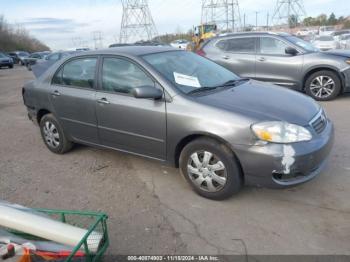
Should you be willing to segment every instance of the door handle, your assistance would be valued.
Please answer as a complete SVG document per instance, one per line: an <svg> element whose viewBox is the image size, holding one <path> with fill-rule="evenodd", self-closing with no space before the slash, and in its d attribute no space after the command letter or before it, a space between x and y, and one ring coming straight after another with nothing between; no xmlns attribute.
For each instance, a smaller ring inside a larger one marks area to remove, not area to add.
<svg viewBox="0 0 350 262"><path fill-rule="evenodd" d="M56 97L61 95L59 91L56 90L52 92L51 95L55 97Z"/></svg>
<svg viewBox="0 0 350 262"><path fill-rule="evenodd" d="M223 59L228 60L230 57L227 55L222 56Z"/></svg>
<svg viewBox="0 0 350 262"><path fill-rule="evenodd" d="M258 61L262 62L266 61L266 58L264 57L260 57L259 56Z"/></svg>
<svg viewBox="0 0 350 262"><path fill-rule="evenodd" d="M98 100L97 99L97 103L102 104L110 104L110 102L106 99L108 98L102 98Z"/></svg>

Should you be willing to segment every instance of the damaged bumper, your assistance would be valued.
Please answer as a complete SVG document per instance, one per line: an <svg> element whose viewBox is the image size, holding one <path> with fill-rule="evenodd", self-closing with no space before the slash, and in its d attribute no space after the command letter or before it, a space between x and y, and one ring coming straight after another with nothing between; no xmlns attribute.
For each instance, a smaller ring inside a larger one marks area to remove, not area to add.
<svg viewBox="0 0 350 262"><path fill-rule="evenodd" d="M265 187L280 188L291 186L307 182L315 177L323 170L334 143L334 129L333 124L329 121L324 131L320 134L315 134L313 139L308 142L303 142L287 145L271 143L263 146L248 146L250 147L241 146L235 147L235 151L241 163L245 178L246 184L260 185Z"/></svg>

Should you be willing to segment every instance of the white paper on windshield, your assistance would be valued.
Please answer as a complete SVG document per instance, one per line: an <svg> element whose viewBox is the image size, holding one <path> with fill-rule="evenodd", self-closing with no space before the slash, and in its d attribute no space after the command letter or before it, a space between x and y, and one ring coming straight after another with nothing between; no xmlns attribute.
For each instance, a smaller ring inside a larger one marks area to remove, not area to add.
<svg viewBox="0 0 350 262"><path fill-rule="evenodd" d="M175 72L174 71L174 76L176 83L180 85L189 86L193 87L200 88L201 86L197 77L190 76L182 74Z"/></svg>

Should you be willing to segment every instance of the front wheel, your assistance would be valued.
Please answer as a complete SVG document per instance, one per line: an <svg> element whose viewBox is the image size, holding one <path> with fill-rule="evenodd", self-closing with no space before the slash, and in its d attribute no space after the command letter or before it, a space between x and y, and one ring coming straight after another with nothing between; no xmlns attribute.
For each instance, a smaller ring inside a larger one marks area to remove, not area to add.
<svg viewBox="0 0 350 262"><path fill-rule="evenodd" d="M316 100L321 101L327 101L335 99L339 94L341 90L341 81L337 74L331 71L325 70L314 73L307 80L305 86L305 92Z"/></svg>
<svg viewBox="0 0 350 262"><path fill-rule="evenodd" d="M188 144L183 150L180 157L180 164L181 172L192 187L200 196L214 200L221 200L226 199L239 192L243 185L243 180L241 171L237 160L231 150L224 145L210 138L200 138Z"/></svg>
<svg viewBox="0 0 350 262"><path fill-rule="evenodd" d="M57 120L54 115L50 114L44 115L40 122L40 128L42 137L45 144L50 151L57 154L63 154L67 152L72 148L73 144L68 140L66 135L65 135L64 131Z"/></svg>

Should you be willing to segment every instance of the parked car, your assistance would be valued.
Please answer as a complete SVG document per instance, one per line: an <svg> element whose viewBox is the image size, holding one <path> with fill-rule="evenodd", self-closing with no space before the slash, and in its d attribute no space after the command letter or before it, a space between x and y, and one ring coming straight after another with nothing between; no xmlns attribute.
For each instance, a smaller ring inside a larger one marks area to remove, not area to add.
<svg viewBox="0 0 350 262"><path fill-rule="evenodd" d="M325 35L322 35L324 36L319 36L315 38L312 42L312 43L314 46L322 51L326 51L334 49L338 49L340 48L338 40L337 42L334 37L330 35L329 36Z"/></svg>
<svg viewBox="0 0 350 262"><path fill-rule="evenodd" d="M313 31L307 28L303 28L299 30L296 34L298 36L304 37L315 34L313 32Z"/></svg>
<svg viewBox="0 0 350 262"><path fill-rule="evenodd" d="M327 36L331 35L336 31L335 27L331 26L321 26L319 30L319 35L322 36Z"/></svg>
<svg viewBox="0 0 350 262"><path fill-rule="evenodd" d="M350 34L350 30L338 30L340 31L336 31L331 34L331 36L333 36L336 41L340 41L342 35L346 34Z"/></svg>
<svg viewBox="0 0 350 262"><path fill-rule="evenodd" d="M31 67L35 64L40 60L45 60L45 58L52 52L46 51L42 52L39 52L33 53L28 57L23 60L28 70L31 71Z"/></svg>
<svg viewBox="0 0 350 262"><path fill-rule="evenodd" d="M44 60L38 60L36 64L32 66L31 67L32 70L34 75L38 78L39 77L44 73L45 73L47 69L48 69L55 63L65 57L69 56L73 54L78 53L77 51L61 51L59 52L55 52L47 56L46 56Z"/></svg>
<svg viewBox="0 0 350 262"><path fill-rule="evenodd" d="M25 65L25 59L31 55L27 52L23 51L17 51L13 52L10 52L9 54L13 60L15 64Z"/></svg>
<svg viewBox="0 0 350 262"><path fill-rule="evenodd" d="M172 47L184 50L187 50L188 46L190 43L189 41L185 40L176 40L171 43L170 44Z"/></svg>
<svg viewBox="0 0 350 262"><path fill-rule="evenodd" d="M40 126L42 138L48 149L54 153L61 154L68 152L75 143L117 150L161 161L180 167L182 173L197 193L211 199L224 199L240 191L244 183L251 183L271 187L282 188L303 183L312 179L322 170L333 143L333 126L321 107L312 99L300 93L266 83L240 78L230 71L215 63L191 52L165 47L137 47L133 46L78 54L60 61L51 67L41 78L26 84L22 90L24 102L28 110L29 117Z"/></svg>
<svg viewBox="0 0 350 262"><path fill-rule="evenodd" d="M13 62L12 58L5 54L0 52L0 68L5 67L7 67L12 69L14 65Z"/></svg>
<svg viewBox="0 0 350 262"><path fill-rule="evenodd" d="M198 52L200 54L210 59L236 73L242 77L260 80L280 85L296 90L305 92L317 100L329 100L333 99L343 92L350 92L350 53L343 51L335 51L321 52L310 43L291 35L284 33L273 33L264 32L260 33L246 33L234 34L227 36L214 38L208 41Z"/></svg>
<svg viewBox="0 0 350 262"><path fill-rule="evenodd" d="M340 43L340 48L345 49L350 49L350 33L348 34L341 35L339 43Z"/></svg>

